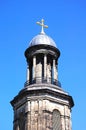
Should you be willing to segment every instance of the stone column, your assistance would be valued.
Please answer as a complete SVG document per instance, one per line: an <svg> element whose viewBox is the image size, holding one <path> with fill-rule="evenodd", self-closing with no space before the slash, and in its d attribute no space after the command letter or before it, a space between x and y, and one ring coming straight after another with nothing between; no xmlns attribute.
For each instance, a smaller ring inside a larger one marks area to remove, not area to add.
<svg viewBox="0 0 86 130"><path fill-rule="evenodd" d="M28 82L30 78L29 74L30 74L29 70L29 66L27 64L27 70L26 79Z"/></svg>
<svg viewBox="0 0 86 130"><path fill-rule="evenodd" d="M33 59L33 81L35 79L36 71L35 67L36 69L36 56L34 56Z"/></svg>
<svg viewBox="0 0 86 130"><path fill-rule="evenodd" d="M50 62L47 66L47 82L50 83L51 83L51 66Z"/></svg>
<svg viewBox="0 0 86 130"><path fill-rule="evenodd" d="M65 130L65 126L64 115L59 116L61 117L61 126L62 130Z"/></svg>
<svg viewBox="0 0 86 130"><path fill-rule="evenodd" d="M19 130L19 125L17 125L16 130Z"/></svg>
<svg viewBox="0 0 86 130"><path fill-rule="evenodd" d="M31 124L30 123L31 127L31 130L35 130L35 116L34 107L35 109L34 101L31 101L31 120L30 118Z"/></svg>
<svg viewBox="0 0 86 130"><path fill-rule="evenodd" d="M47 57L45 53L44 58L44 79L46 79L47 73Z"/></svg>
<svg viewBox="0 0 86 130"><path fill-rule="evenodd" d="M25 130L28 130L30 128L29 125L29 121L28 114L29 116L28 112L24 114L26 114L25 128Z"/></svg>
<svg viewBox="0 0 86 130"><path fill-rule="evenodd" d="M58 82L58 63L57 61L56 67L57 79Z"/></svg>
<svg viewBox="0 0 86 130"><path fill-rule="evenodd" d="M57 80L57 72L56 68L55 59L53 59L53 79L56 80Z"/></svg>
<svg viewBox="0 0 86 130"><path fill-rule="evenodd" d="M25 110L25 116L26 114L25 118L26 116L25 125L25 130L31 130L30 127L31 123L30 122L30 101L28 101L27 103L26 101Z"/></svg>
<svg viewBox="0 0 86 130"><path fill-rule="evenodd" d="M70 121L69 123L70 117L70 111L68 107L69 106L64 106L64 114L65 112L64 116L65 124L65 129L67 130L71 130Z"/></svg>
<svg viewBox="0 0 86 130"><path fill-rule="evenodd" d="M18 119L14 124L13 130L19 130L19 126Z"/></svg>

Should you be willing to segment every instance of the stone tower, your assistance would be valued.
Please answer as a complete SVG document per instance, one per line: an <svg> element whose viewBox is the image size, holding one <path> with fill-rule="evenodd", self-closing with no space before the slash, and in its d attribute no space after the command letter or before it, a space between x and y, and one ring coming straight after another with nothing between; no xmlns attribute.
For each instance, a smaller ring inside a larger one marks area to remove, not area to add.
<svg viewBox="0 0 86 130"><path fill-rule="evenodd" d="M56 45L52 38L51 38L44 33L44 27L47 27L47 25L44 25L44 20L41 21L36 23L42 26L42 28L41 33L34 37L31 41L28 48L27 48L25 52L25 56L27 61L27 78L23 88L18 94L11 102L11 104L13 107L14 113L13 130L71 130L71 109L74 105L72 97L66 92L61 88L61 84L58 80L58 59L60 55L60 53L59 49L57 49Z"/></svg>

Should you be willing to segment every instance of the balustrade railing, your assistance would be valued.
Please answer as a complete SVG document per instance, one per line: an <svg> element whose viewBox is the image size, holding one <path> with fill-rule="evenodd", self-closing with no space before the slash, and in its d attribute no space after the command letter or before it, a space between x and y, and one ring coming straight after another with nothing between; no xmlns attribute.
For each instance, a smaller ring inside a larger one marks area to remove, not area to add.
<svg viewBox="0 0 86 130"><path fill-rule="evenodd" d="M42 83L51 84L61 87L61 84L58 80L50 78L46 78L42 77L43 78L36 77L36 78L29 81L29 80L25 82L24 86L26 87L27 86L33 84L38 84Z"/></svg>

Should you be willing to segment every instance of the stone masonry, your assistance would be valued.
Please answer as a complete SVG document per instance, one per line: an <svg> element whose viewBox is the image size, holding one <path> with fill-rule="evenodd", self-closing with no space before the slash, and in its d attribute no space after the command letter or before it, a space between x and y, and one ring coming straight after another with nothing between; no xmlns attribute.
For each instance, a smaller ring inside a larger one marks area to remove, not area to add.
<svg viewBox="0 0 86 130"><path fill-rule="evenodd" d="M24 85L24 87L14 98L11 102L11 104L13 108L14 113L13 126L13 130L72 130L71 121L71 109L74 105L74 103L72 97L66 92L61 88L61 85L58 79L58 59L60 55L60 52L58 48L56 48L55 42L48 36L44 33L43 28L48 26L44 25L44 20L42 20L42 23L38 22L36 22L42 26L42 30L40 34L33 38L31 42L30 41L30 46L26 49L25 54L25 55L27 62L27 74L26 81Z"/></svg>

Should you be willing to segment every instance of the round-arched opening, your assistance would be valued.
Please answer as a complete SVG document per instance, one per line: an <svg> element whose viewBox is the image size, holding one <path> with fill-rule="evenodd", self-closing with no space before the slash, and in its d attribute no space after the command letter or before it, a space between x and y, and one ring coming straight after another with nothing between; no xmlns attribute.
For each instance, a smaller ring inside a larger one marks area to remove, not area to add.
<svg viewBox="0 0 86 130"><path fill-rule="evenodd" d="M52 120L53 126L53 130L62 130L61 127L61 119L60 112L56 109L54 110L53 111L53 115Z"/></svg>

